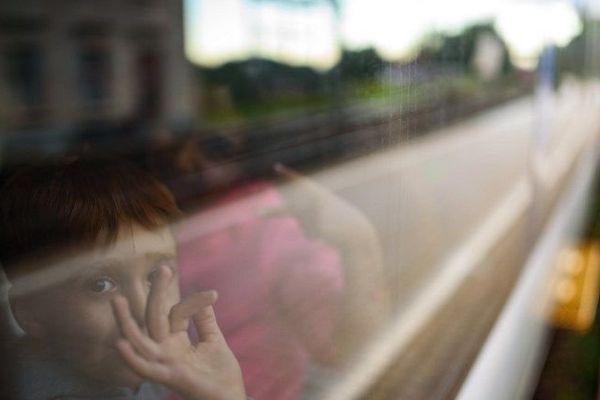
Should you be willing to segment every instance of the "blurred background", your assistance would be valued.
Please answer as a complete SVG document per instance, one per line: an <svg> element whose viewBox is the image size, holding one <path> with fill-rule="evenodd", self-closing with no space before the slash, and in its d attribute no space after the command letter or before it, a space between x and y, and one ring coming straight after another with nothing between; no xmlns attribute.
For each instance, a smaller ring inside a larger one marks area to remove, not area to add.
<svg viewBox="0 0 600 400"><path fill-rule="evenodd" d="M227 263L231 305L243 300L246 262L259 267L271 250L312 260L316 274L303 276L301 268L285 279L288 266L282 261L282 284L269 289L316 307L329 306L310 303L311 287L320 287L319 259L312 247L293 247L294 240L270 241L281 233L267 230L261 243L253 244L235 230L249 215L235 211L215 211L215 205L240 204L256 194L255 182L267 186L301 227L302 235L331 247L339 255L343 287L338 301L353 292L370 306L360 312L379 316L376 321L357 321L346 361L326 366L312 354L298 349L301 368L281 377L264 364L251 379L249 395L257 399L446 399L596 399L598 395L598 326L590 316L556 324L556 306L598 302L597 259L585 256L586 281L567 293L555 285L562 280L560 254L567 249L577 251L598 239L596 178L600 115L600 0L579 0L4 0L0 5L0 172L4 178L23 165L47 163L74 155L87 157L118 156L133 161L166 183L175 196L204 245L223 226L218 218L194 219L196 215L225 213L233 238L226 247L210 247L214 252L235 254L230 259L213 261L216 269ZM337 202L308 197L273 166L283 165L302 175ZM320 223L336 231L332 237L313 237L308 226ZM291 386L293 393L278 397L264 388ZM348 205L358 218L331 217ZM309 336L320 329L306 321ZM287 340L295 334L285 329L278 331ZM366 223L370 236L367 241L361 233Z"/></svg>

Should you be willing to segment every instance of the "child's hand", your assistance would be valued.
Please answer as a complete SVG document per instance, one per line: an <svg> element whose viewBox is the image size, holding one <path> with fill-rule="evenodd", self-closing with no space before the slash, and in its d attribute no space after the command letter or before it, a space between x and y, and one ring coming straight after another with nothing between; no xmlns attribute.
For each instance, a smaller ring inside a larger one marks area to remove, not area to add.
<svg viewBox="0 0 600 400"><path fill-rule="evenodd" d="M279 209L267 210L264 216L275 216L288 213L296 216L308 234L321 238L342 249L355 249L369 243L373 243L374 248L378 246L378 239L372 224L359 209L316 182L280 164L275 164L274 169L278 175L284 178L286 184L282 186L281 190L286 200L286 205Z"/></svg>
<svg viewBox="0 0 600 400"><path fill-rule="evenodd" d="M370 221L359 209L316 182L278 163L273 168L287 183L281 188L286 201L285 207L278 210L267 210L264 216L275 216L287 212L297 216L306 232L323 239L337 247L341 254L345 285L341 311L334 334L334 362L345 361L352 358L365 341L384 321L389 309L389 300L386 288L383 268L382 251L377 233Z"/></svg>
<svg viewBox="0 0 600 400"><path fill-rule="evenodd" d="M239 364L228 347L216 322L212 306L216 299L216 291L199 292L180 302L168 310L166 303L166 294L169 283L173 276L169 268L161 267L153 281L147 303L145 319L148 334L144 334L131 314L127 298L120 296L114 299L115 314L123 335L116 343L117 347L127 364L139 375L145 379L167 386L189 400L233 400L246 398ZM198 344L192 344L187 331L189 319L192 319L198 332L200 339Z"/></svg>

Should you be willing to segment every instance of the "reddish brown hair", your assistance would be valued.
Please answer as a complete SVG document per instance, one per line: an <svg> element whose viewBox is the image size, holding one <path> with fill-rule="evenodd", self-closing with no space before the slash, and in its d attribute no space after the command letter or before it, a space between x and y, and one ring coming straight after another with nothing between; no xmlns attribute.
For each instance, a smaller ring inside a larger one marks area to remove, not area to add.
<svg viewBox="0 0 600 400"><path fill-rule="evenodd" d="M0 202L0 260L7 271L21 262L37 257L50 255L64 249L82 246L107 245L114 241L122 224L139 224L149 230L167 224L180 215L172 195L167 188L142 170L122 160L96 159L92 160L76 159L25 168L13 175L4 185Z"/></svg>

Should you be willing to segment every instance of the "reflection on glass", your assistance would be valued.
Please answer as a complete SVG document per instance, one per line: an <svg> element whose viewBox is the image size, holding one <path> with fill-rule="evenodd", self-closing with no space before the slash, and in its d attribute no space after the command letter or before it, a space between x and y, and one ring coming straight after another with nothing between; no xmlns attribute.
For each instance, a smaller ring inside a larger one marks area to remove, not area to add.
<svg viewBox="0 0 600 400"><path fill-rule="evenodd" d="M586 127L598 122L586 113L594 104L597 88L587 79L598 71L596 11L566 2L516 4L512 1L218 0L91 2L28 1L0 5L0 161L4 193L2 206L3 340L12 350L6 386L18 398L124 396L128 398L242 398L292 400L324 398L347 399L370 388L392 362L397 363L393 397L427 398L443 389L436 377L448 359L458 360L452 387L469 367L466 344L483 340L518 273L519 258L496 262L509 265L501 278L484 261L508 228L523 243L533 242L537 227L525 228L518 216L538 206L543 214L589 133L583 129L561 130L572 110L581 110ZM457 293L481 299L451 316L444 308ZM444 342L424 323L456 322ZM483 288L473 294L462 286L475 270ZM497 290L483 290L495 280L509 283ZM523 248L513 243L506 255L521 254ZM458 340L472 327L473 341Z"/></svg>

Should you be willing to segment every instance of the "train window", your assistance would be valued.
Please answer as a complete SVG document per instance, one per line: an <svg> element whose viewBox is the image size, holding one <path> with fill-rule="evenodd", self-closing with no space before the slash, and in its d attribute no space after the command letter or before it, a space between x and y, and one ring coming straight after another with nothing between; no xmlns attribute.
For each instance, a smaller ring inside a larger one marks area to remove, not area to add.
<svg viewBox="0 0 600 400"><path fill-rule="evenodd" d="M600 10L594 1L358 0L201 0L80 2L29 0L0 4L0 290L1 398L13 399L99 398L304 400L484 398L525 398L535 379L537 361L543 356L552 258L576 239L597 159L600 53Z"/></svg>

